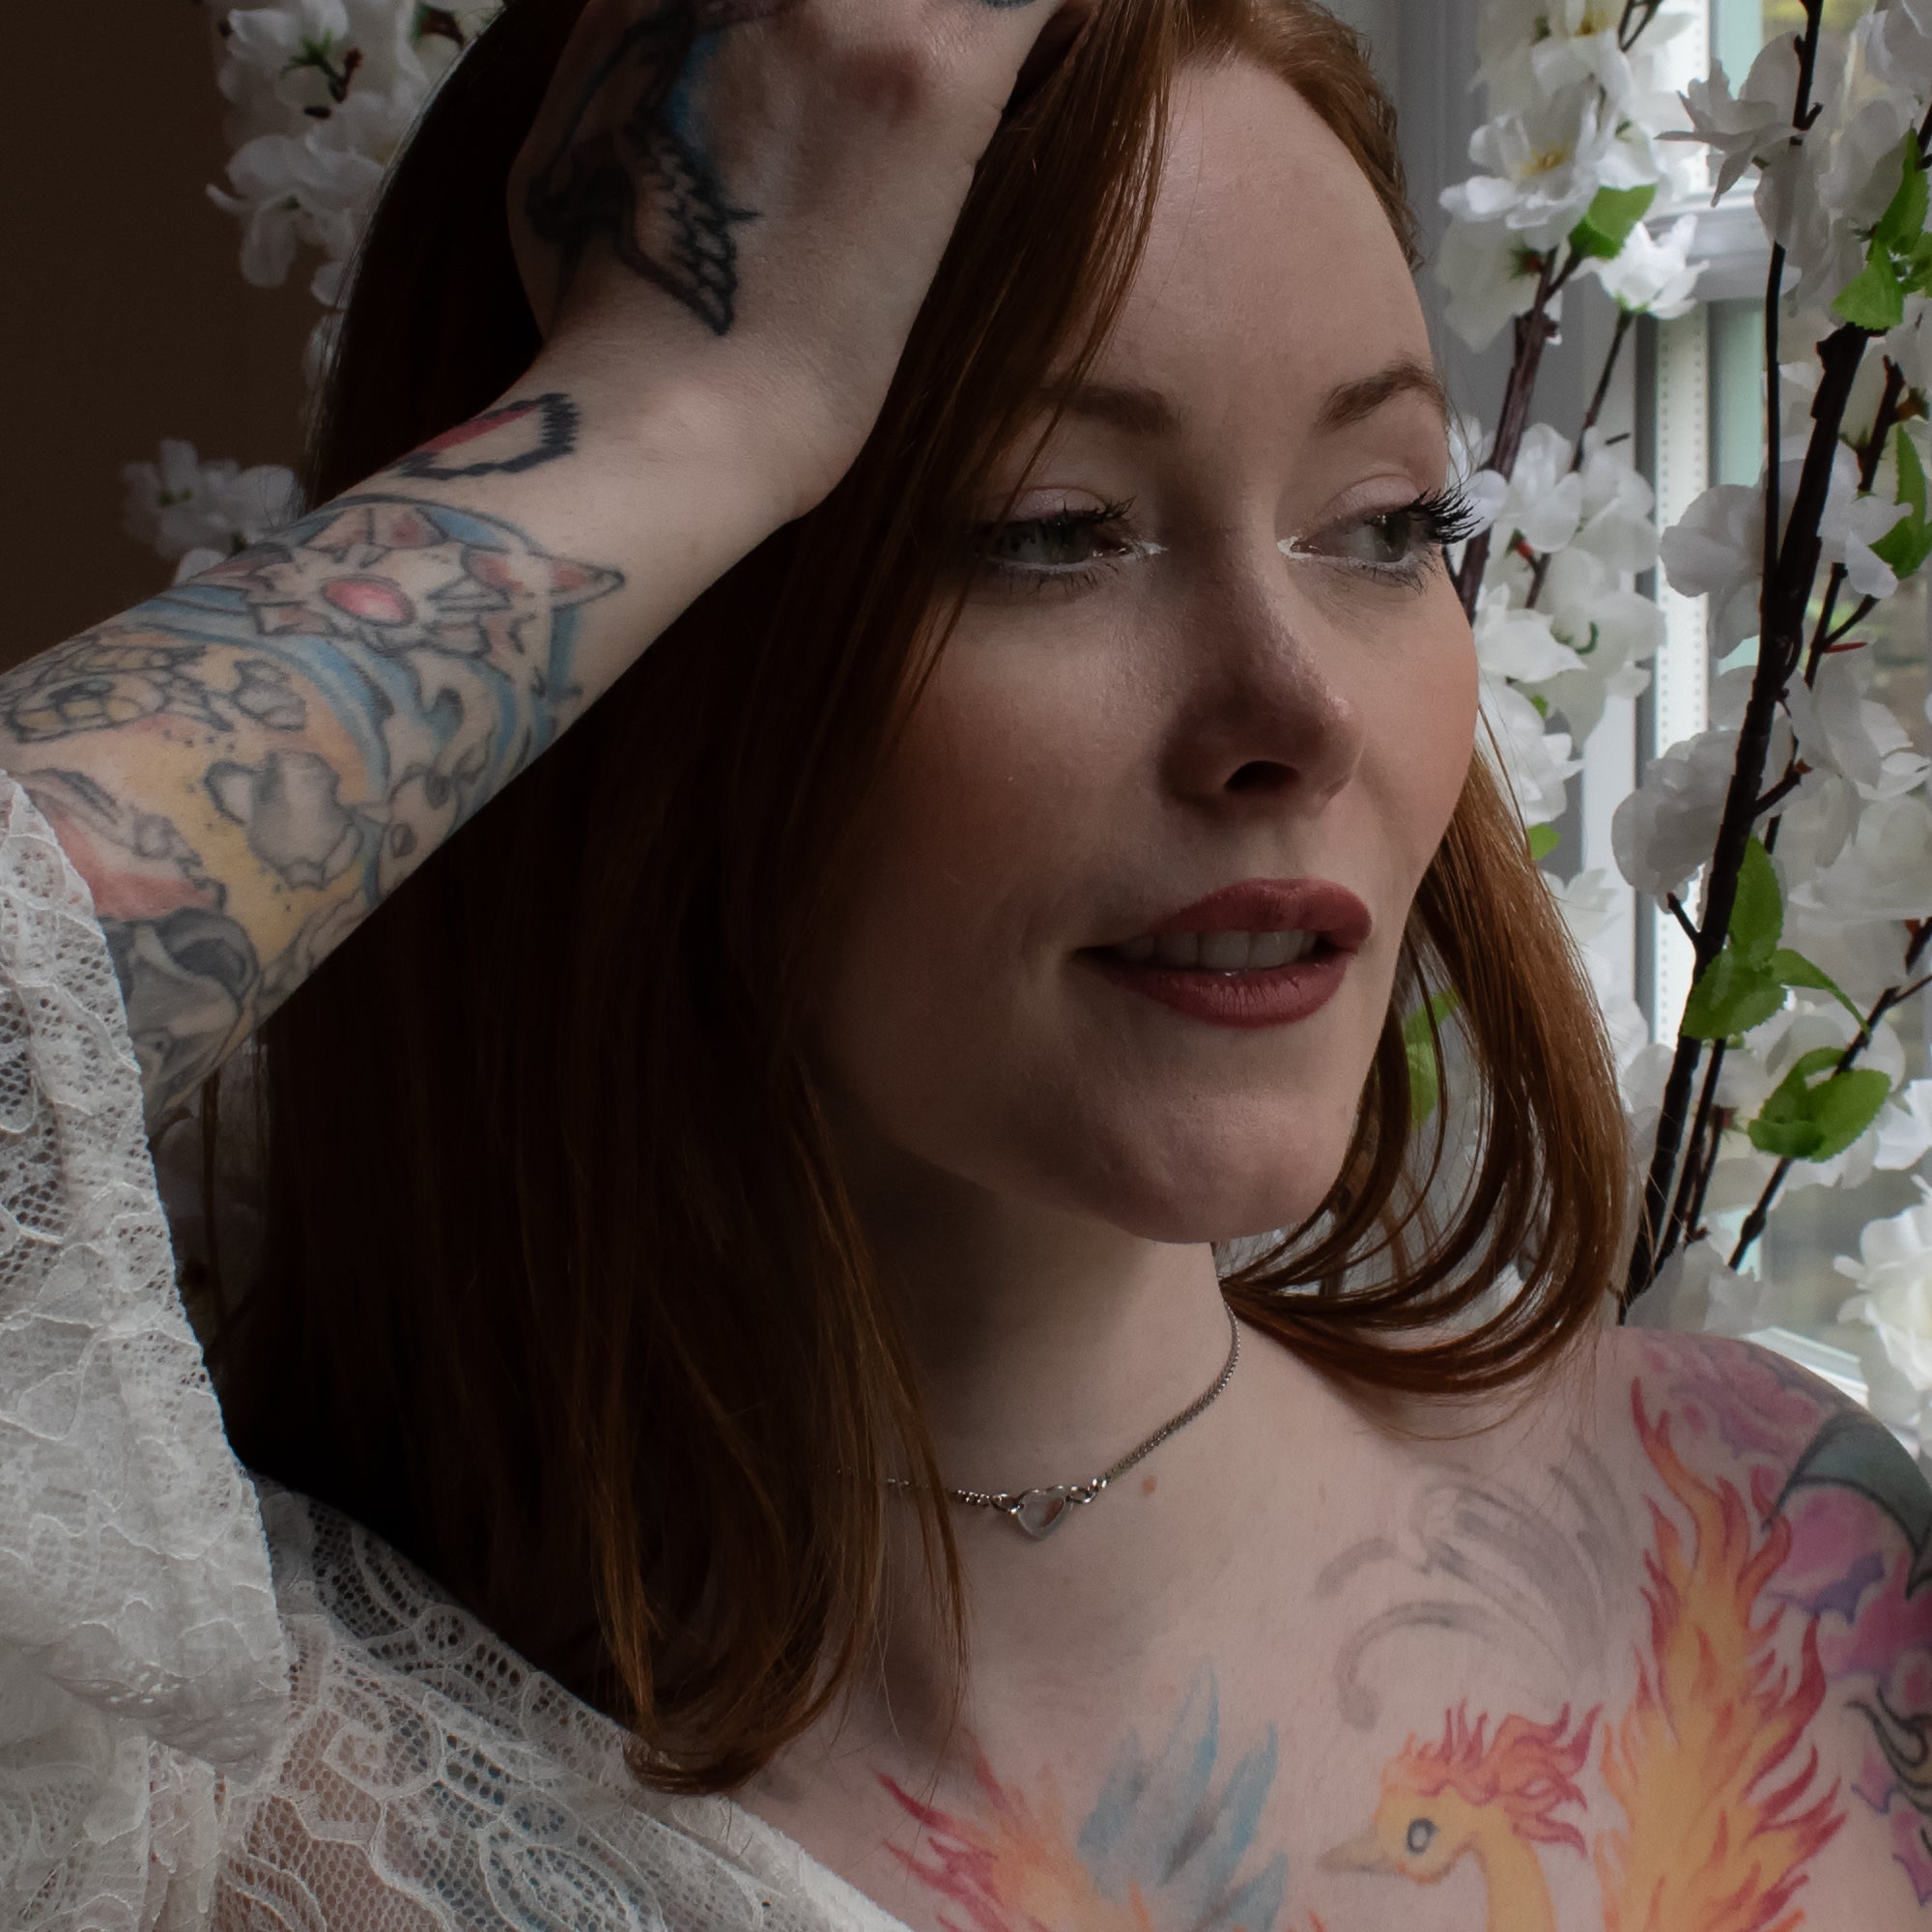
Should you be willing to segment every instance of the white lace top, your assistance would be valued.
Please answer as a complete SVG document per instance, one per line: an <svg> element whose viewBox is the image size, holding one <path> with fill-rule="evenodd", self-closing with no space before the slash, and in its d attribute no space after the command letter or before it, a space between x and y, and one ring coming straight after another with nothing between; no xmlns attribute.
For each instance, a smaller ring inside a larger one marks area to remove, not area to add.
<svg viewBox="0 0 1932 1932"><path fill-rule="evenodd" d="M342 1516L250 1476L235 1462L175 1281L174 1250L143 1131L139 1076L110 959L86 888L26 795L0 774L0 1924L72 1932L420 1932L514 1926L521 1932L904 1932L896 1921L771 1827L724 1799L676 1800L641 1792L623 1764L621 1730L518 1658L393 1552Z"/></svg>

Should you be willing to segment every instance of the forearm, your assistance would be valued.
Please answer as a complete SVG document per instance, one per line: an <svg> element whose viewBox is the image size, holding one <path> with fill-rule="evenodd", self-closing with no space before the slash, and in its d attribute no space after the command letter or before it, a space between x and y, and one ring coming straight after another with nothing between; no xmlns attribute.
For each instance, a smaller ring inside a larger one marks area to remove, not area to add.
<svg viewBox="0 0 1932 1932"><path fill-rule="evenodd" d="M25 663L0 680L0 766L24 784L90 886L120 977L153 1120L185 1097L393 888L549 744L695 599L783 519L747 485L741 452L722 451L701 422L668 412L618 430L613 415L536 383L514 391L511 403L313 512L285 533Z"/></svg>

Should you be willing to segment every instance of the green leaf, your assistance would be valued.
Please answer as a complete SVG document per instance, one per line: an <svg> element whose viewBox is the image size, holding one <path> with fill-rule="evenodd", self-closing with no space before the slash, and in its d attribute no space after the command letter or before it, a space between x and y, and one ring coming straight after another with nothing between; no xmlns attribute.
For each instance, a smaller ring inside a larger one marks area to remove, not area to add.
<svg viewBox="0 0 1932 1932"><path fill-rule="evenodd" d="M1628 189L1600 188L1585 213L1569 236L1570 246L1583 259L1610 259L1619 254L1638 221L1647 211L1656 193L1655 184Z"/></svg>
<svg viewBox="0 0 1932 1932"><path fill-rule="evenodd" d="M1895 266L1908 292L1925 293L1932 278L1932 234L1920 237L1904 254L1895 258Z"/></svg>
<svg viewBox="0 0 1932 1932"><path fill-rule="evenodd" d="M1902 425L1896 430L1896 459L1901 502L1908 507L1898 523L1870 546L1901 580L1916 573L1932 554L1932 528L1927 520L1927 480L1913 441Z"/></svg>
<svg viewBox="0 0 1932 1932"><path fill-rule="evenodd" d="M1747 1124L1747 1133L1754 1146L1780 1158L1806 1158L1823 1137L1823 1129L1810 1114L1807 1077L1836 1064L1838 1054L1836 1049L1822 1048L1804 1054L1766 1099L1756 1119Z"/></svg>
<svg viewBox="0 0 1932 1932"><path fill-rule="evenodd" d="M1768 962L1770 972L1786 987L1802 987L1829 992L1838 1001L1862 1028L1865 1016L1830 976L1803 955L1792 950L1779 948Z"/></svg>
<svg viewBox="0 0 1932 1932"><path fill-rule="evenodd" d="M1830 1159L1849 1147L1867 1129L1891 1092L1889 1077L1877 1069L1854 1068L1838 1073L1811 1091L1812 1116L1823 1135L1808 1157L1819 1160Z"/></svg>
<svg viewBox="0 0 1932 1932"><path fill-rule="evenodd" d="M1918 151L1917 134L1908 134L1900 144L1901 184L1872 231L1871 241L1896 255L1910 251L1924 233L1928 202L1926 172Z"/></svg>
<svg viewBox="0 0 1932 1932"><path fill-rule="evenodd" d="M1928 514L1927 480L1914 442L1901 423L1895 430L1895 455L1899 485L1899 501L1907 505L1918 521L1923 522ZM1932 238L1927 238L1928 244L1932 244Z"/></svg>
<svg viewBox="0 0 1932 1932"><path fill-rule="evenodd" d="M1830 1159L1849 1147L1871 1123L1891 1091L1886 1075L1874 1069L1856 1068L1830 1073L1841 1057L1841 1049L1824 1046L1802 1055L1746 1129L1754 1147L1780 1158ZM1806 1084L1814 1073L1828 1075L1815 1086Z"/></svg>
<svg viewBox="0 0 1932 1932"><path fill-rule="evenodd" d="M1747 1136L1755 1148L1778 1158L1803 1158L1810 1156L1822 1137L1822 1130L1808 1120L1801 1119L1774 1122L1762 1116L1747 1124Z"/></svg>
<svg viewBox="0 0 1932 1932"><path fill-rule="evenodd" d="M1902 324L1904 311L1904 290L1888 255L1875 243L1873 255L1864 268L1832 303L1832 311L1848 323L1875 333L1883 333Z"/></svg>
<svg viewBox="0 0 1932 1932"><path fill-rule="evenodd" d="M1896 577L1903 580L1915 574L1932 554L1932 530L1923 523L1908 515L1870 546L1874 554L1891 569Z"/></svg>
<svg viewBox="0 0 1932 1932"><path fill-rule="evenodd" d="M1431 1026L1432 1014L1437 1027L1458 1003L1453 989L1443 989L1408 1014L1402 1023L1409 1077L1411 1127L1422 1125L1439 1100L1439 1072Z"/></svg>
<svg viewBox="0 0 1932 1932"><path fill-rule="evenodd" d="M1777 946L1782 926L1782 900L1774 864L1760 839L1753 834L1747 840L1740 869L1727 936L1730 945L1736 948L1746 962L1758 966L1768 962Z"/></svg>
<svg viewBox="0 0 1932 1932"><path fill-rule="evenodd" d="M1686 1037L1707 1039L1726 1038L1750 1030L1782 1009L1787 992L1763 962L1747 961L1734 947L1727 945L1694 984L1684 1010L1680 1030Z"/></svg>
<svg viewBox="0 0 1932 1932"><path fill-rule="evenodd" d="M1554 824L1538 824L1527 828L1528 850L1533 863L1539 863L1560 843L1560 833Z"/></svg>

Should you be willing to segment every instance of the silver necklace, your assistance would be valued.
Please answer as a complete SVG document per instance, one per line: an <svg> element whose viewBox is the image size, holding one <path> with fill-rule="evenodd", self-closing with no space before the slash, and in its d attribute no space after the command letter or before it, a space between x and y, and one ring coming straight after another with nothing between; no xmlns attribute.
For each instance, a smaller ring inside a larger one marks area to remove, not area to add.
<svg viewBox="0 0 1932 1932"><path fill-rule="evenodd" d="M945 1492L956 1502L996 1510L1008 1515L1029 1537L1041 1540L1059 1527L1072 1506L1090 1503L1115 1480L1145 1459L1153 1449L1198 1416L1227 1388L1239 1359L1239 1328L1233 1309L1223 1302L1231 1329L1231 1349L1225 1365L1213 1386L1101 1474L1076 1484L1032 1488L1018 1492L988 1492L952 1488ZM887 1487L904 1492L918 1487L905 1477L888 1476Z"/></svg>

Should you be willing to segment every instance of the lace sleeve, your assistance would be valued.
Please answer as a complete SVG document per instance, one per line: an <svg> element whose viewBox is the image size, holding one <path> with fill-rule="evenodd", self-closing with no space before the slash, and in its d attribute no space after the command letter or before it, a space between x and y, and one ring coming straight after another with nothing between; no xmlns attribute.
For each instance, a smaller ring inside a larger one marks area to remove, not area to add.
<svg viewBox="0 0 1932 1932"><path fill-rule="evenodd" d="M86 887L24 791L0 774L0 1892L10 1922L61 1923L56 1900L114 1887L83 1868L115 1847L139 1857L126 1909L86 1922L149 1924L140 1886L192 1866L207 1780L259 1767L285 1724L287 1662L255 1491L229 1450L212 1389L175 1287L173 1257L144 1136L139 1076L109 955Z"/></svg>

